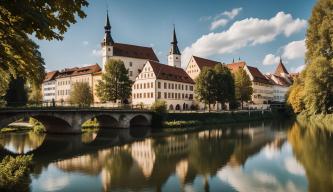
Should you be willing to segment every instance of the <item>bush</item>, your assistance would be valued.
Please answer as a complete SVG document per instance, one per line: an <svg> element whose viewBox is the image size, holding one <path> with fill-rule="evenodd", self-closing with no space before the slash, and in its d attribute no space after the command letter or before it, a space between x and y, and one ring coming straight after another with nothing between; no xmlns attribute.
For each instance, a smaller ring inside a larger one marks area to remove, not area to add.
<svg viewBox="0 0 333 192"><path fill-rule="evenodd" d="M73 87L70 94L70 103L82 107L89 107L93 101L93 96L92 91L88 83L84 82L77 82L73 84Z"/></svg>
<svg viewBox="0 0 333 192"><path fill-rule="evenodd" d="M29 191L30 180L29 173L32 162L32 156L30 155L24 155L22 156L13 157L11 156L6 156L0 163L0 191L9 191L13 192L18 191Z"/></svg>
<svg viewBox="0 0 333 192"><path fill-rule="evenodd" d="M43 124L42 124L37 120L33 118L31 118L30 117L29 122L33 127L33 131L36 133L40 133L45 132L45 128Z"/></svg>
<svg viewBox="0 0 333 192"><path fill-rule="evenodd" d="M152 104L151 109L151 110L155 112L154 116L153 114L152 125L155 127L162 127L164 121L167 113L167 105L165 101L163 100L157 100Z"/></svg>

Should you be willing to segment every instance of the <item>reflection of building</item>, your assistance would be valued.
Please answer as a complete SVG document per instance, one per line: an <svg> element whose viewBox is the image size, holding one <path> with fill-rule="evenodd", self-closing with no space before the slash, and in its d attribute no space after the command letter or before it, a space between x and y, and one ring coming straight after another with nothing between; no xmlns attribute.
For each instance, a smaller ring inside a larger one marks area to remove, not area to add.
<svg viewBox="0 0 333 192"><path fill-rule="evenodd" d="M182 184L186 183L185 182L185 180L188 170L188 168L189 164L187 159L183 160L181 160L181 161L177 163L176 168L176 172Z"/></svg>
<svg viewBox="0 0 333 192"><path fill-rule="evenodd" d="M152 139L146 139L146 140L138 142L133 143L131 146L131 153L134 160L136 160L136 161L141 169L145 177L149 177L151 174L154 166L155 160L155 152L152 145Z"/></svg>

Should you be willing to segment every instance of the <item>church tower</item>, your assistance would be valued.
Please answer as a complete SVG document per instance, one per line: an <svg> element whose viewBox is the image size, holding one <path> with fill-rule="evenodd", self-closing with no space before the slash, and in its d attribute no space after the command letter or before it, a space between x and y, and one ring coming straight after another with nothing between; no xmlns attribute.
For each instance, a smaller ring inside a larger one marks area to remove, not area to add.
<svg viewBox="0 0 333 192"><path fill-rule="evenodd" d="M111 35L111 27L109 19L108 13L107 11L106 22L106 23L104 27L105 32L103 40L101 44L102 48L102 58L103 72L105 68L105 65L108 59L113 56L113 48L114 42Z"/></svg>
<svg viewBox="0 0 333 192"><path fill-rule="evenodd" d="M178 43L175 30L175 26L173 32L173 38L171 44L171 46L168 57L168 65L181 68L181 54L178 47Z"/></svg>

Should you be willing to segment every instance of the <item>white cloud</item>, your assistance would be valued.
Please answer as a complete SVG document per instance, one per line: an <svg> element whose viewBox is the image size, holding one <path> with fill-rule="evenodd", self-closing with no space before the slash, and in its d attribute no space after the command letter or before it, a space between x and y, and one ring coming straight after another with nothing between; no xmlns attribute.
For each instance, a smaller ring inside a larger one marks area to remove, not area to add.
<svg viewBox="0 0 333 192"><path fill-rule="evenodd" d="M297 162L295 158L291 157L289 157L284 160L284 164L287 171L292 174L297 175L303 176L305 175L305 171L303 167Z"/></svg>
<svg viewBox="0 0 333 192"><path fill-rule="evenodd" d="M305 66L306 65L301 65L295 68L293 66L291 69L291 72L296 73L298 73L304 70Z"/></svg>
<svg viewBox="0 0 333 192"><path fill-rule="evenodd" d="M243 8L235 8L230 11L227 11L223 12L223 15L227 16L231 19L235 18L240 12L242 9Z"/></svg>
<svg viewBox="0 0 333 192"><path fill-rule="evenodd" d="M223 18L216 20L211 23L211 25L210 30L214 30L220 27L225 26L228 22L228 20Z"/></svg>
<svg viewBox="0 0 333 192"><path fill-rule="evenodd" d="M273 65L279 63L280 58L279 57L274 55L275 54L267 54L264 59L263 61L263 65Z"/></svg>
<svg viewBox="0 0 333 192"><path fill-rule="evenodd" d="M208 34L204 35L195 41L191 46L187 47L183 50L183 63L185 64L191 55L196 55L200 56L205 57L218 54L231 53L237 50L248 46L267 43L272 41L279 35L283 35L288 36L299 31L305 27L307 21L298 19L293 19L292 14L287 14L283 12L279 12L273 18L267 19L249 18L234 22L229 29L218 33L212 32ZM298 24L303 22L303 25Z"/></svg>
<svg viewBox="0 0 333 192"><path fill-rule="evenodd" d="M210 26L210 30L214 30L220 27L222 27L226 25L229 21L237 16L242 9L243 8L235 8L230 11L225 11L215 16ZM206 17L206 19L211 19L214 17ZM227 17L228 18L223 18L223 17Z"/></svg>
<svg viewBox="0 0 333 192"><path fill-rule="evenodd" d="M102 50L100 49L94 49L93 48L92 53L94 56L98 56L98 57L102 56Z"/></svg>
<svg viewBox="0 0 333 192"><path fill-rule="evenodd" d="M81 43L85 46L86 46L90 43L88 41L84 41Z"/></svg>
<svg viewBox="0 0 333 192"><path fill-rule="evenodd" d="M302 40L298 41L293 41L288 44L284 47L282 56L285 58L290 60L295 59L304 58L306 50L305 41L306 40Z"/></svg>

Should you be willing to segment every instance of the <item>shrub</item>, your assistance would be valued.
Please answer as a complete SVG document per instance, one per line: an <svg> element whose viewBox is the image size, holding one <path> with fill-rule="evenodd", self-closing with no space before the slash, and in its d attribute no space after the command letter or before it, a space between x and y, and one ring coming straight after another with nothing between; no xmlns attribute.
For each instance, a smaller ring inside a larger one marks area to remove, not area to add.
<svg viewBox="0 0 333 192"><path fill-rule="evenodd" d="M37 120L33 118L31 118L30 117L29 122L33 127L33 131L36 133L40 133L45 132L45 128L43 124L42 124Z"/></svg>
<svg viewBox="0 0 333 192"><path fill-rule="evenodd" d="M32 162L32 156L30 155L25 155L21 156L14 157L10 156L6 156L0 163L0 191L9 191L13 192L18 191L29 191L29 187L30 181L29 173Z"/></svg>
<svg viewBox="0 0 333 192"><path fill-rule="evenodd" d="M165 101L161 100L156 100L152 105L150 109L156 113L153 115L152 125L158 127L162 127L164 121L166 116L167 110L167 105Z"/></svg>

